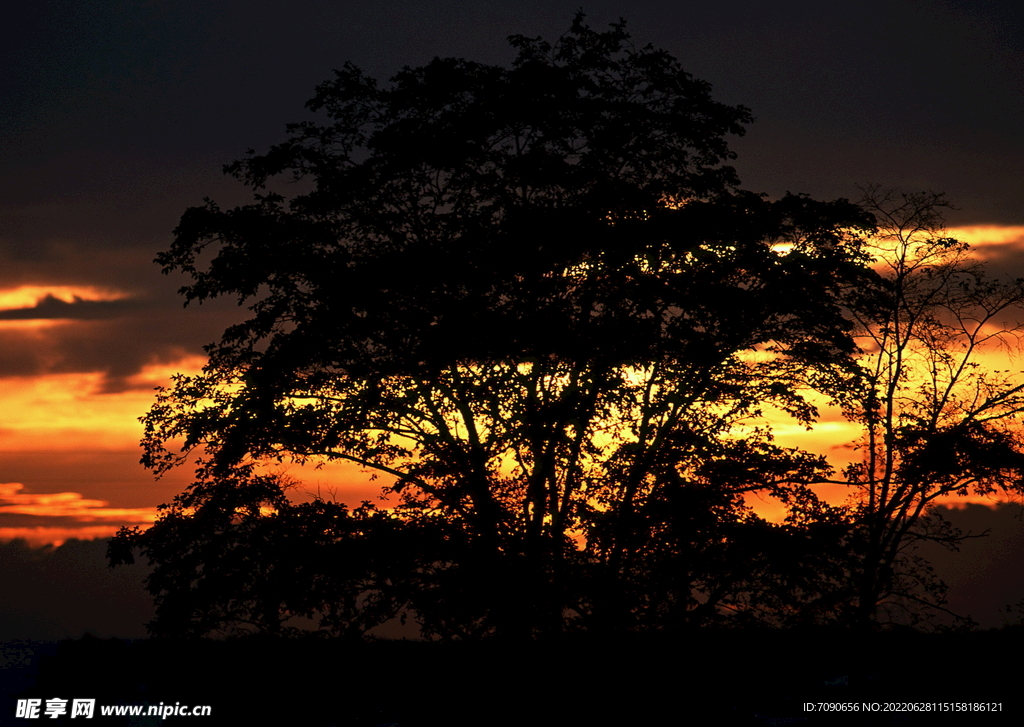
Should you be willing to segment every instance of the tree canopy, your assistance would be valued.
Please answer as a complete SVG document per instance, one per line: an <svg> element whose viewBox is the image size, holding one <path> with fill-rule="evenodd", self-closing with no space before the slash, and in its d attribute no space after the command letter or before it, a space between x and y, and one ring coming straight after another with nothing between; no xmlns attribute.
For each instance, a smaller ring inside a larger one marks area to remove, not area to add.
<svg viewBox="0 0 1024 727"><path fill-rule="evenodd" d="M943 498L972 495L1020 495L1024 470L1024 441L1021 434L1021 415L1024 410L1024 382L1017 371L995 368L984 358L998 351L1017 350L1024 319L1024 279L995 280L964 243L952 238L944 228L942 212L952 206L943 194L907 193L875 186L866 189L861 205L875 217L878 229L866 248L880 274L866 297L857 295L849 308L861 352L857 359L862 375L855 395L846 401L846 417L864 432L858 446L863 456L844 470L842 481L853 486L856 495L850 517L857 525L856 543L860 554L850 576L857 585L857 618L864 623L897 615L917 621L931 611L944 611L944 586L915 551L923 541L937 541L955 549L963 536L929 508Z"/></svg>
<svg viewBox="0 0 1024 727"><path fill-rule="evenodd" d="M187 302L233 295L251 314L208 348L209 362L200 375L176 377L145 418L144 463L159 473L199 451L198 479L148 532L124 531L113 551L115 561L136 545L159 564L150 585L160 605L156 631L202 633L223 629L280 631L296 616L309 616L328 632L358 635L396 614L412 614L426 633L451 638L548 633L571 629L677 628L726 620L775 623L834 618L843 608L849 565L843 558L851 526L844 512L821 503L810 488L831 473L823 457L776 445L763 415L774 409L807 426L816 418L811 393L852 407L863 380L849 307L854 292L877 289L864 247L875 218L856 204L791 195L775 200L739 189L727 140L752 119L747 109L720 104L664 50L633 45L622 22L596 32L579 16L556 43L513 35L517 57L509 69L450 58L403 70L384 86L347 64L306 105L321 118L289 126L289 140L224 168L253 190L253 203L225 210L212 201L185 211L170 249L156 258L165 270L188 273ZM262 465L282 461L349 461L382 478L390 505L291 504ZM786 522L772 524L755 515L744 498L754 492L787 507Z"/></svg>

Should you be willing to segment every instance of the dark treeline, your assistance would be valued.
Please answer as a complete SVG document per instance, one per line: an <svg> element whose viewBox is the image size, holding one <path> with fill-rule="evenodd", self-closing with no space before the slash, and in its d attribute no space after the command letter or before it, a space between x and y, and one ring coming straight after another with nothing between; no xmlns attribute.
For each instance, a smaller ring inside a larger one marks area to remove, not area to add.
<svg viewBox="0 0 1024 727"><path fill-rule="evenodd" d="M595 32L579 17L556 43L514 35L511 69L446 58L402 71L383 85L347 64L307 104L320 120L291 125L288 141L225 167L254 191L251 204L224 210L213 201L187 210L158 264L191 278L181 292L190 303L228 295L252 314L212 345L202 374L178 377L145 417L144 462L158 474L198 453L197 479L148 531L124 530L111 547L112 563L129 562L138 551L155 565L147 585L157 604L154 635L300 634L308 630L356 641L393 619L408 620L427 638L449 640L556 638L567 634L688 633L697 627L858 627L952 619L943 585L920 555L925 542L955 547L963 536L930 507L941 496L1018 491L1024 462L1017 420L1024 398L1014 376L977 366L978 353L1013 339L1024 290L1019 281L994 281L942 227L943 195L866 188L859 203L788 195L776 201L740 188L726 139L752 120L748 109L720 104L665 51L633 44L622 23ZM289 502L286 479L266 472L279 462L351 462L380 478L391 505ZM825 457L775 443L772 420L812 426L827 403L860 432L856 464L837 470ZM782 504L784 521L765 521L747 505L752 494ZM827 504L815 492L828 483L844 485L852 496L846 505Z"/></svg>

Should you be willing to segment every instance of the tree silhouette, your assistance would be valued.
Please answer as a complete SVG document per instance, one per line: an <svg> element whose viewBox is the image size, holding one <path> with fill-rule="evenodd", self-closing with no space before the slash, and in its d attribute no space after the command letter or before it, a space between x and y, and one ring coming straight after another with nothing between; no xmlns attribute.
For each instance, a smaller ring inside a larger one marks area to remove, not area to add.
<svg viewBox="0 0 1024 727"><path fill-rule="evenodd" d="M847 417L863 427L862 460L847 469L845 482L855 486L860 559L857 569L856 621L864 624L908 613L917 619L944 606L944 588L914 551L918 543L931 539L954 547L964 537L928 509L937 499L966 494L1019 493L1024 472L1024 443L1019 430L1024 404L1024 385L1012 372L984 366L983 355L998 348L1016 348L1023 328L1024 280L997 281L987 277L984 264L970 257L967 245L946 235L941 211L951 206L943 195L932 193L909 194L873 187L866 189L862 205L878 219L878 232L867 249L882 272L874 287L862 288L851 311L858 324L863 385L850 389L861 394L847 401Z"/></svg>
<svg viewBox="0 0 1024 727"><path fill-rule="evenodd" d="M288 141L225 168L255 191L253 203L225 211L213 202L185 211L171 248L156 259L165 270L189 273L186 301L235 295L253 314L208 348L209 363L198 376L178 376L145 418L144 463L159 473L200 450L199 480L149 532L123 532L114 550L138 546L158 563L151 586L168 624L196 624L201 632L227 621L273 632L289 614L331 613L329 603L371 602L414 611L428 633L463 638L497 633L520 636L578 628L643 628L716 622L731 612L753 620L794 612L796 602L826 609L824 563L843 518L815 498L807 486L827 475L824 459L775 445L760 416L773 407L806 424L817 415L806 392L843 395L855 352L844 307L849 290L872 276L859 250L872 218L845 200L825 203L792 194L776 202L738 189L726 136L741 133L750 113L712 101L708 84L693 78L665 51L632 45L621 21L598 33L579 16L556 43L513 35L517 57L510 69L447 58L402 71L383 87L348 64L307 104L327 120L290 125ZM385 478L398 505L389 510L290 505L255 467L277 461L350 461ZM309 600L272 592L258 564L295 571L278 547L288 537L311 563ZM774 526L753 515L743 499L751 491L778 498L791 509L788 523ZM348 579L334 576L344 548L362 541L367 566ZM420 551L392 568L366 552ZM351 609L327 622L368 627ZM255 578L269 595L235 598ZM229 586L227 552L243 558L231 571L243 579ZM213 596L194 594L206 581Z"/></svg>

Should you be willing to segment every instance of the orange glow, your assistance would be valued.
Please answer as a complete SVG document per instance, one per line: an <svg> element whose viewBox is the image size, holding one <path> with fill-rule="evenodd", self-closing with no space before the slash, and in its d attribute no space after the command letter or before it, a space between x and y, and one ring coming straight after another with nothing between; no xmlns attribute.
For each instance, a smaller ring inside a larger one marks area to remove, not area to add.
<svg viewBox="0 0 1024 727"><path fill-rule="evenodd" d="M45 329L50 329L55 327L67 325L67 320L63 319L16 319L14 320L0 320L0 330L27 330L31 331Z"/></svg>
<svg viewBox="0 0 1024 727"><path fill-rule="evenodd" d="M34 307L48 297L52 297L67 303L73 303L77 301L112 301L127 298L129 294L115 289L96 286L19 286L19 287L0 290L0 310L12 310L30 308Z"/></svg>
<svg viewBox="0 0 1024 727"><path fill-rule="evenodd" d="M983 256L986 252L985 248L994 246L1011 245L1018 246L1024 244L1024 226L980 225L973 226L952 227L945 230L948 236L969 244L975 252Z"/></svg>
<svg viewBox="0 0 1024 727"><path fill-rule="evenodd" d="M97 450L116 450L135 449L144 432L138 420L153 403L153 388L167 381L174 368L197 371L205 360L195 356L174 366L164 365L147 367L130 382L138 388L111 394L98 394L103 380L102 373L76 373L4 379L0 394L5 414L0 426L0 451L92 449Z"/></svg>
<svg viewBox="0 0 1024 727"><path fill-rule="evenodd" d="M785 446L799 447L827 457L830 463L838 470L859 459L859 453L856 447L861 431L857 426L844 420L839 412L825 407L821 418L811 431L781 421L773 422L777 442ZM1024 250L1024 226L979 225L948 228L945 235L970 244L972 257L985 260ZM1002 373L1011 379L1022 376L1019 334L995 335L1004 327L1012 327L1017 322L999 320L983 327L982 331L995 337L971 353L971 359L986 371ZM994 509L1006 498L971 494L965 496L951 495L934 500L933 505L964 509L970 504L979 504ZM846 485L822 485L817 488L818 495L831 504L841 504L854 491ZM784 513L781 507L771 502L761 503L752 502L758 512L769 519L781 517ZM866 346L870 342L860 342Z"/></svg>
<svg viewBox="0 0 1024 727"><path fill-rule="evenodd" d="M123 472L130 472L138 457L142 427L138 420L153 403L153 388L166 382L175 370L197 371L206 360L201 357L191 357L172 365L150 365L131 379L132 389L115 393L100 393L103 377L100 372L0 378L0 401L5 414L0 424L0 452L17 460L32 462L31 470L52 472L49 479L66 482L67 491L39 493L32 492L33 482L0 484L0 515L62 519L51 524L31 525L13 524L0 528L0 539L23 538L34 546L48 544L58 545L71 538L87 539L112 537L122 525L148 525L157 519L156 503L169 500L165 486L152 485L152 477L138 465L138 487L152 494L153 507L124 507L124 498L140 500L129 474L127 482ZM77 464L82 453L107 452L115 461L123 456L126 468L110 478L80 473Z"/></svg>
<svg viewBox="0 0 1024 727"><path fill-rule="evenodd" d="M285 479L294 482L294 486L285 489L291 502L309 502L319 499L331 502L343 503L351 507L357 506L365 500L381 506L382 489L389 486L395 481L392 476L371 472L351 462L338 461L332 462L317 462L311 461L304 465L292 464L262 467L263 472L283 475Z"/></svg>
<svg viewBox="0 0 1024 727"><path fill-rule="evenodd" d="M172 473L161 486L151 485L150 475L138 467L138 488L131 475L119 474L117 479L79 478L74 456L89 452L124 453L126 473L138 458L142 427L138 420L154 404L153 388L167 383L172 373L198 373L206 358L194 355L174 363L147 366L130 380L128 390L103 394L104 374L99 372L0 378L0 454L23 456L59 474L44 488L27 476L0 471L0 479L20 479L23 483L0 484L0 512L29 518L61 517L83 524L79 528L54 525L0 527L0 539L24 538L33 544L61 543L70 538L109 537L123 524L147 525L157 516L155 507L125 507L170 500L167 493L182 489L188 472ZM299 481L288 493L293 501L307 501L319 497L358 506L363 499L378 503L382 488L392 483L390 476L371 481L369 473L350 463L328 463L318 469L314 465L274 467ZM854 445L861 431L833 408L821 405L821 416L810 431L784 415L772 413L764 418L772 426L777 444L825 455L838 470L859 457ZM0 310L30 309L51 297L65 302L125 300L131 293L109 287L81 285L27 285L0 289ZM945 233L972 245L973 254L982 261L1024 252L1024 226L977 225L949 228ZM62 319L0 320L0 329L19 329L17 339L31 345L36 335L42 343L53 327L88 325L84 322ZM995 347L980 353L978 360L986 368L1020 372L1023 365L1018 351ZM815 489L825 501L839 505L851 494L848 486L823 484ZM778 520L784 513L776 501L750 496L750 503L763 515ZM973 502L994 507L998 500L988 497L952 497L938 501L948 506L963 507ZM32 488L63 491L35 494ZM669 207L686 201L664 201Z"/></svg>

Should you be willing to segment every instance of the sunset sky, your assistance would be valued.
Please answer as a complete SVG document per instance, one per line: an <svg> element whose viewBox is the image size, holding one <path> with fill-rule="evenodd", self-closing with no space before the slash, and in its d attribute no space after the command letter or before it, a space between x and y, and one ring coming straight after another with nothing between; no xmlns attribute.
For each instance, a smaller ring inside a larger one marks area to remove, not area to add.
<svg viewBox="0 0 1024 727"><path fill-rule="evenodd" d="M0 353L0 540L23 536L35 544L111 534L120 524L144 524L189 481L189 472L175 472L157 483L139 464L140 417L170 374L201 367L203 346L240 315L231 301L183 309L175 290L186 281L162 276L151 259L168 246L180 213L209 195L224 206L245 201L245 190L221 174L220 165L284 139L284 124L306 118L303 103L334 68L350 60L381 79L440 54L503 64L513 55L504 40L512 32L554 38L567 29L578 3L547 0L363 3L318 0L222 2L107 0L43 0L12 9L0 31ZM948 221L1000 273L1024 275L1024 13L1013 3L892 0L830 3L780 2L689 3L637 0L627 3L593 2L583 6L595 28L625 15L635 41L667 48L694 75L712 83L716 100L749 106L758 120L733 144L743 186L775 196L792 190L820 198L857 197L857 185L879 183L909 190L943 190L959 207ZM371 498L380 486L320 472L308 476L306 487L331 487L342 502ZM839 439L843 427L827 420L817 436Z"/></svg>

